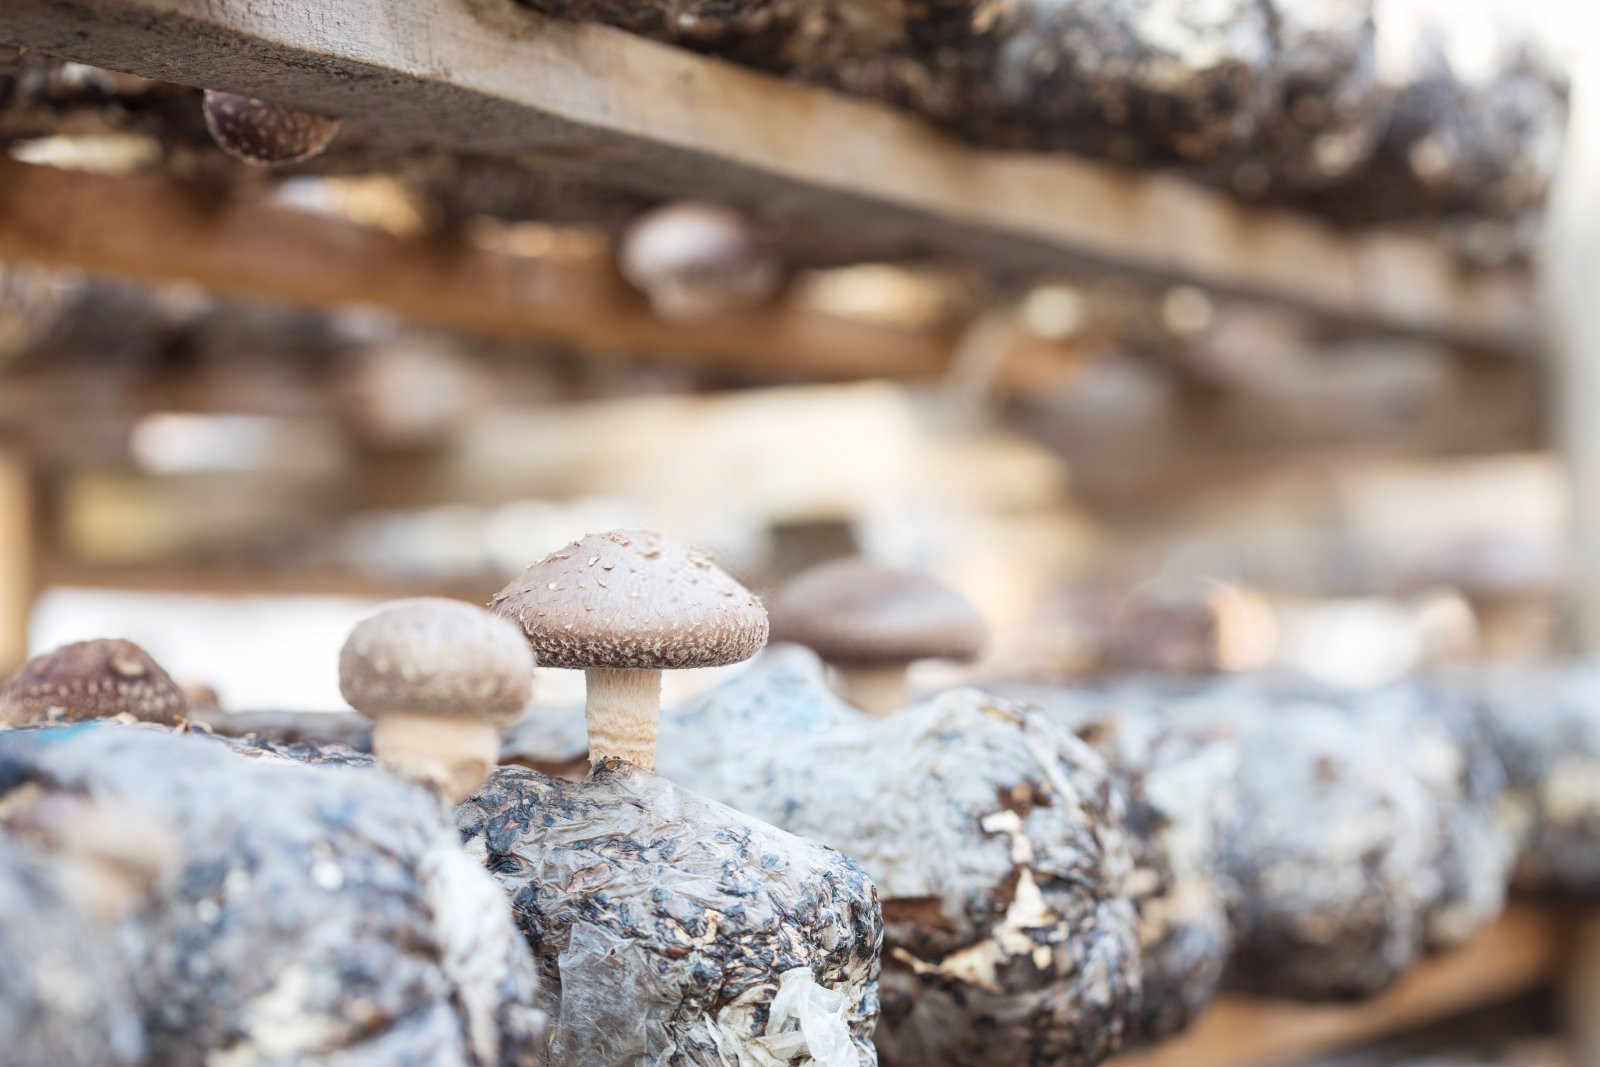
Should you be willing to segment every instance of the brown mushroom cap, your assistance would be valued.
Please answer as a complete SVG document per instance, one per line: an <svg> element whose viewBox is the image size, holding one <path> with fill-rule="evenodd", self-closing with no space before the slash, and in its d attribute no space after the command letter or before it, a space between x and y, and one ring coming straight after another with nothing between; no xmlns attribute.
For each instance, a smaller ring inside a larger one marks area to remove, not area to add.
<svg viewBox="0 0 1600 1067"><path fill-rule="evenodd" d="M230 155L246 163L264 166L300 162L320 154L335 137L340 127L340 120L305 112L236 94L205 90L203 109L206 125L217 145Z"/></svg>
<svg viewBox="0 0 1600 1067"><path fill-rule="evenodd" d="M749 658L765 644L768 632L767 613L756 597L699 551L685 548L654 532L628 530L588 535L527 568L522 575L495 595L490 608L520 625L543 665L564 668L678 669L729 664Z"/></svg>
<svg viewBox="0 0 1600 1067"><path fill-rule="evenodd" d="M30 659L0 690L0 723L14 725L47 720L80 721L129 714L141 720L171 725L184 718L188 705L183 691L147 652L132 642L119 639L98 639L69 644Z"/></svg>
<svg viewBox="0 0 1600 1067"><path fill-rule="evenodd" d="M397 601L355 626L341 650L339 668L341 694L352 706L370 718L397 713L490 720L504 727L516 719L531 699L534 662L527 643L513 626L473 605L448 599L423 597Z"/></svg>
<svg viewBox="0 0 1600 1067"><path fill-rule="evenodd" d="M965 597L927 575L887 568L856 558L829 561L805 570L788 582L774 598L771 609L773 638L805 645L833 664L856 667L889 666L927 658L971 660L981 652L987 636L983 621Z"/></svg>

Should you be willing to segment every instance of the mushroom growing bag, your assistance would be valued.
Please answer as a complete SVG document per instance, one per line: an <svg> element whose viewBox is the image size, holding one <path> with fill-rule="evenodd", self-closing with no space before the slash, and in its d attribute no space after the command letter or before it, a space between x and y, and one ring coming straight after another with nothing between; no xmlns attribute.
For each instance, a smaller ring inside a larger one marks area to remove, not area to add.
<svg viewBox="0 0 1600 1067"><path fill-rule="evenodd" d="M437 1062L486 1067L527 1063L538 1056L543 1020L534 1003L535 969L512 924L503 896L461 847L436 798L381 771L355 766L312 766L264 751L249 759L224 740L151 726L96 723L0 731L0 802L13 820L55 796L85 796L162 828L175 849L148 899L119 924L116 943L130 970L152 1062L182 1067L223 1061L269 1065Z"/></svg>
<svg viewBox="0 0 1600 1067"><path fill-rule="evenodd" d="M553 1067L619 1064L749 1067L770 1063L871 1067L878 1062L870 1035L878 1014L878 961L883 929L876 893L862 868L832 850L777 829L625 763L608 760L584 783L555 778L521 767L501 767L482 790L456 810L467 844L512 898L513 913L542 969L542 1004L551 1020L548 1063Z"/></svg>
<svg viewBox="0 0 1600 1067"><path fill-rule="evenodd" d="M968 689L953 691L885 720L824 712L830 699L817 678L812 684L813 720L834 725L813 733L790 728L808 717L783 709L801 698L786 677L763 703L750 693L763 684L760 668L668 715L657 763L663 771L798 834L835 846L867 869L885 902L883 1017L874 1040L886 1063L1010 1066L1022 1062L1092 1065L1118 1049L1139 1008L1141 977L1136 915L1125 889L1133 864L1122 793L1101 756L1036 711Z"/></svg>

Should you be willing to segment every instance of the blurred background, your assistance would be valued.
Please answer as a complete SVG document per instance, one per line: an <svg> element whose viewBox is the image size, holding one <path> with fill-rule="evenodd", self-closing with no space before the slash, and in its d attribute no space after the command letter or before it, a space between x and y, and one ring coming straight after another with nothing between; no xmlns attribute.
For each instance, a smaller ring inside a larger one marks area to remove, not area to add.
<svg viewBox="0 0 1600 1067"><path fill-rule="evenodd" d="M1575 502L1554 341L1535 277L1574 90L1597 16L1583 3L1282 2L1262 48L1236 13L1180 19L1196 50L1145 64L1161 33L1146 24L1127 30L1128 64L988 99L908 92L907 56L886 67L836 53L784 60L782 74L900 103L976 144L1059 150L1129 166L1125 181L1178 180L1247 214L1288 210L1361 249L1393 306L1428 305L1441 285L1476 317L1427 327L1237 295L1230 288L1091 267L1047 271L851 241L754 204L682 223L712 250L627 249L670 202L515 160L387 147L356 123L319 159L270 172L241 166L214 147L201 120L197 91L18 49L0 51L0 145L7 154L0 280L0 669L64 641L114 633L139 641L176 675L234 708L337 709L334 654L347 628L380 598L432 592L481 602L533 560L587 530L643 525L701 545L757 591L816 561L850 553L939 575L977 604L996 635L983 663L927 670L926 687L968 676L1059 682L1141 670L1193 676L1281 667L1354 690L1451 663L1547 658L1577 641L1563 597L1574 585ZM258 237L286 226L303 259L352 241L385 253L365 286L294 277L302 263ZM457 278L509 271L520 293L485 292L483 314L441 311L405 263ZM732 26L686 43L773 69ZM1037 11L1011 42L1038 58L1063 41ZM685 281L661 278L678 255L724 257ZM1096 84L1119 103L1089 114L1068 105ZM1316 275L1322 260L1289 247L1282 268ZM1220 83L1249 94L1206 109ZM1008 52L983 84L1007 86ZM112 252L72 245L93 231ZM1163 223L1208 239L1193 218ZM521 293L534 311L506 315Z"/></svg>
<svg viewBox="0 0 1600 1067"><path fill-rule="evenodd" d="M328 42L273 44L307 60L280 80L292 108L273 120L306 145L233 142L195 75L210 69L277 88L263 69L124 18L74 38L43 0L0 6L0 675L66 641L118 635L146 647L204 709L339 711L336 653L352 625L385 599L429 593L483 603L531 562L592 530L650 527L699 546L763 596L815 562L852 555L935 575L971 599L992 633L979 662L916 664L914 693L969 680L1066 686L1132 675L1194 682L1253 673L1296 676L1351 694L1487 663L1544 663L1600 650L1600 226L1600 14L1588 0L1000 0L857 3L853 0L476 0L439 47L489 55L480 68L317 80ZM1515 998L1327 1061L1338 1065L1495 1062L1540 1067L1578 1062L1555 1040L1567 928L1514 909L1492 938L1367 1009L1279 1004L1211 1015L1219 1066L1247 1033L1253 1058L1390 1031L1504 995ZM1600 1058L1600 930L1590 912L1577 1026ZM552 86L524 69L507 89L493 34L571 62ZM537 703L576 704L582 675L542 669ZM667 672L670 703L743 667ZM390 31L431 57L435 27L397 19ZM441 120L434 88L457 77L465 106ZM1134 1067L1210 1063L1155 1049Z"/></svg>

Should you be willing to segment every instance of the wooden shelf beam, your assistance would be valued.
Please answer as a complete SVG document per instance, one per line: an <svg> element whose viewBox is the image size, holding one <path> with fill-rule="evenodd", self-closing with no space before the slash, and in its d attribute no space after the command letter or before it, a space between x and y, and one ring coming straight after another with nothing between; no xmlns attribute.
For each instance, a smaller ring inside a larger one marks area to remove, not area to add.
<svg viewBox="0 0 1600 1067"><path fill-rule="evenodd" d="M1506 275L1466 277L1434 241L1393 232L1351 235L1292 213L1254 209L1171 176L1140 176L1059 155L1012 154L970 149L894 109L783 81L606 28L546 20L506 0L351 0L334 6L299 0L7 0L0 8L0 39L119 71L252 94L347 118L348 125L383 142L502 154L590 173L616 185L659 194L716 197L810 220L841 234L1021 272L1095 266L1161 280L1189 280L1403 333L1434 335L1487 347L1527 348L1535 335L1525 279Z"/></svg>
<svg viewBox="0 0 1600 1067"><path fill-rule="evenodd" d="M1462 948L1418 966L1388 993L1374 1000L1352 1006L1310 1005L1238 996L1225 996L1212 1005L1188 1032L1153 1049L1114 1058L1106 1067L1237 1067L1282 1062L1349 1045L1482 1006L1522 993L1557 978L1563 967L1571 921L1551 912L1516 906Z"/></svg>
<svg viewBox="0 0 1600 1067"><path fill-rule="evenodd" d="M191 280L217 292L325 307L355 304L377 305L411 321L489 334L547 338L595 351L634 351L757 375L800 378L927 377L943 372L953 353L952 339L859 322L779 304L701 324L677 325L659 320L604 258L529 257L386 232L277 205L259 193L243 190L221 200L202 196L182 182L159 176L113 177L0 161L0 259L63 265L145 280Z"/></svg>

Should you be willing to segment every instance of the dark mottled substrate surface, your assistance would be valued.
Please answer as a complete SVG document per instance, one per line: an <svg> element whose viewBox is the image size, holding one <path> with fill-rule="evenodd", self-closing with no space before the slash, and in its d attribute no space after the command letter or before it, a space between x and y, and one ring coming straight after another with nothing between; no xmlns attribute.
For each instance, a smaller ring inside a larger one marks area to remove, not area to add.
<svg viewBox="0 0 1600 1067"><path fill-rule="evenodd" d="M191 723L199 722L214 734L230 737L248 737L289 744L317 746L338 745L360 752L371 752L371 720L354 712L305 712L274 710L250 711L230 711L213 709L195 709L189 716Z"/></svg>
<svg viewBox="0 0 1600 1067"><path fill-rule="evenodd" d="M1233 749L1234 771L1216 783L1225 800L1220 825L1214 807L1168 805L1171 818L1211 824L1190 833L1212 835L1215 873L1228 907L1234 942L1228 983L1255 992L1312 999L1367 997L1387 987L1427 949L1458 943L1500 912L1517 830L1502 810L1500 770L1483 733L1460 703L1430 686L1408 685L1362 694L1338 694L1304 682L1271 677L1176 684L1154 679L1131 679L1092 690L1039 690L1031 694L1072 725L1108 739L1114 760L1136 775L1142 761L1114 753L1127 732L1170 731Z"/></svg>
<svg viewBox="0 0 1600 1067"><path fill-rule="evenodd" d="M14 1067L121 1067L143 1061L144 1040L126 961L116 952L113 926L71 896L52 858L32 853L20 842L0 833L0 1004L0 1059Z"/></svg>
<svg viewBox="0 0 1600 1067"><path fill-rule="evenodd" d="M1516 814L1527 821L1527 833L1516 868L1516 881L1522 887L1592 898L1600 895L1600 664L1580 663L1490 670L1462 683L1463 690L1473 693L1479 715L1489 730L1508 779L1507 797Z"/></svg>
<svg viewBox="0 0 1600 1067"><path fill-rule="evenodd" d="M1100 756L1038 714L967 689L882 720L865 719L829 696L815 669L794 660L764 665L668 714L658 763L663 770L797 833L837 847L867 868L885 902L883 1016L875 1039L884 1063L965 1065L1094 1064L1119 1048L1139 1009L1140 969L1134 909L1124 892L1132 864L1122 798ZM746 749L739 759L723 751L737 744Z"/></svg>
<svg viewBox="0 0 1600 1067"><path fill-rule="evenodd" d="M1135 870L1128 889L1138 911L1145 993L1136 1038L1152 1043L1185 1029L1216 995L1233 942L1216 862L1221 835L1236 813L1232 787L1238 768L1238 746L1224 734L1206 728L1189 728L1150 716L1113 714L1106 718L1096 717L1080 726L1080 734L1106 756L1125 783L1130 799L1130 825L1135 843Z"/></svg>
<svg viewBox="0 0 1600 1067"><path fill-rule="evenodd" d="M560 1065L619 1063L737 1067L794 1038L795 1018L769 1018L780 975L803 968L815 984L840 996L835 1020L812 1019L842 1042L847 1067L877 1063L871 1036L878 1011L878 960L884 931L876 892L863 869L833 851L781 831L626 764L610 761L584 783L556 779L522 767L501 767L483 790L458 808L457 817L470 851L476 852L513 900L513 911L542 969L544 1005L552 1021L550 1063Z"/></svg>
<svg viewBox="0 0 1600 1067"><path fill-rule="evenodd" d="M142 826L172 849L141 898L117 925L115 943L142 1018L148 1061L174 1067L208 1064L514 1064L536 1057L542 1021L535 1006L536 969L514 933L502 894L463 852L435 797L375 770L339 765L309 766L294 754L256 750L249 759L223 740L144 725L92 723L0 732L0 808L9 822L26 819L44 802L78 798L117 809L130 826ZM0 925L26 916L7 909ZM84 933L63 930L62 946ZM95 979L117 981L113 966Z"/></svg>

